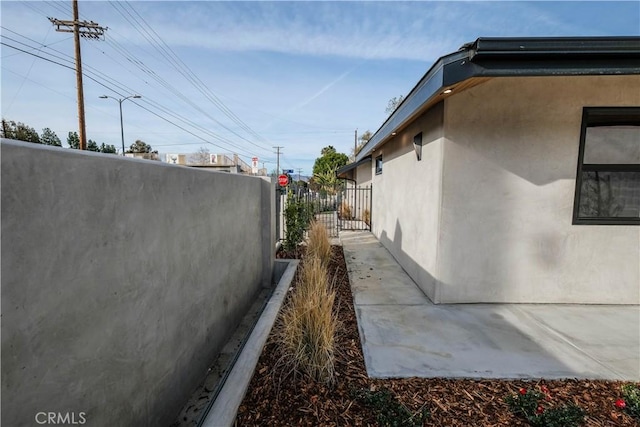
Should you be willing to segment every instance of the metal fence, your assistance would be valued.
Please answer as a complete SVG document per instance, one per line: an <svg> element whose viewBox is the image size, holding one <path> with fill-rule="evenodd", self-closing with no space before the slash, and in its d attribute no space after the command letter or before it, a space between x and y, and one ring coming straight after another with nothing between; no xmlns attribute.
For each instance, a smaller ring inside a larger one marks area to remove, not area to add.
<svg viewBox="0 0 640 427"><path fill-rule="evenodd" d="M346 188L336 194L330 194L312 191L305 188L295 188L290 189L297 200L304 203L308 212L312 214L314 220L323 224L329 233L330 237L338 237L339 230L370 230L371 220L371 198L372 190L371 186L356 188ZM277 226L277 236L280 241L284 240L286 229L285 212L287 201L287 194L286 189L280 189L276 192Z"/></svg>
<svg viewBox="0 0 640 427"><path fill-rule="evenodd" d="M340 230L371 230L372 202L372 186L364 187L350 187L346 188L341 192L338 210L339 226Z"/></svg>

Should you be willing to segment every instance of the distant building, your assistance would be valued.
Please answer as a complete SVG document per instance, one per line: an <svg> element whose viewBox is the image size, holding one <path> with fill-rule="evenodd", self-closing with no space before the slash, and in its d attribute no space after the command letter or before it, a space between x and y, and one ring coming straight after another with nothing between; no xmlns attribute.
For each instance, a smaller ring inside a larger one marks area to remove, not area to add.
<svg viewBox="0 0 640 427"><path fill-rule="evenodd" d="M151 152L149 153L125 153L125 157L129 157L134 158L149 160L160 161L159 153L155 152Z"/></svg>
<svg viewBox="0 0 640 427"><path fill-rule="evenodd" d="M236 154L208 154L206 158L202 153L189 153L185 154L165 154L165 163L175 164L192 167L203 168L225 172L243 174L251 174L251 166L245 162Z"/></svg>

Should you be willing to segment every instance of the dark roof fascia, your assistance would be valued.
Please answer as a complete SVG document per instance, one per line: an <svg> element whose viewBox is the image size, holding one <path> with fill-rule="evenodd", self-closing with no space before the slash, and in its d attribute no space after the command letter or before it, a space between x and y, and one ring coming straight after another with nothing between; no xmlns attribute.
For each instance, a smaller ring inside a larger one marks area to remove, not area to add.
<svg viewBox="0 0 640 427"><path fill-rule="evenodd" d="M360 160L353 163L351 163L342 167L337 170L336 171L336 176L340 178L340 174L341 175L354 169L361 165L366 163L371 162L372 158L371 155L369 155Z"/></svg>
<svg viewBox="0 0 640 427"><path fill-rule="evenodd" d="M576 58L585 57L592 59L599 57L609 57L614 56L618 59L629 57L637 59L640 52L640 38L635 36L613 37L560 37L499 38L489 37L478 38L470 47L472 54L470 60L475 61L485 58L521 57L534 58L538 57L548 60L556 56Z"/></svg>
<svg viewBox="0 0 640 427"><path fill-rule="evenodd" d="M563 37L561 38L478 38L475 42L465 45L463 50L439 58L386 121L382 125L360 152L356 160L370 154L375 149L387 141L390 136L420 113L421 108L447 88L474 77L578 76L583 75L617 75L640 74L640 37Z"/></svg>

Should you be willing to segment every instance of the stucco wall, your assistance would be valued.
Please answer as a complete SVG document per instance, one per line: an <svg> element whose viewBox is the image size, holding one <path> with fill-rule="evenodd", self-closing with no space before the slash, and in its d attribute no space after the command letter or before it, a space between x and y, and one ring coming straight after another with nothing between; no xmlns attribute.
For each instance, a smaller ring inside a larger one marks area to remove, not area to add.
<svg viewBox="0 0 640 427"><path fill-rule="evenodd" d="M373 174L372 165L373 161L359 166L356 169L356 176L357 184L359 187L371 185L372 181L372 172Z"/></svg>
<svg viewBox="0 0 640 427"><path fill-rule="evenodd" d="M3 140L1 154L2 182L2 424L14 426L34 425L37 412L73 413L78 421L81 411L88 426L157 426L170 424L262 286L270 283L274 243L273 184L261 179L200 170L126 158Z"/></svg>
<svg viewBox="0 0 640 427"><path fill-rule="evenodd" d="M387 248L428 296L433 297L435 290L436 265L441 189L443 134L443 109L441 105L420 116L403 131L396 135L392 141L373 153L372 167L375 172L375 160L381 153L383 158L383 174L373 175L373 192L372 231ZM422 161L417 161L413 145L413 138L418 132L423 132Z"/></svg>
<svg viewBox="0 0 640 427"><path fill-rule="evenodd" d="M373 176L373 232L429 297L438 303L489 302L631 304L640 304L640 227L571 225L582 110L585 106L640 106L640 76L585 76L580 77L538 77L494 79L447 98L444 105L444 132L427 119L435 115L433 110L421 116L389 142L373 153L372 170L377 156L383 154L383 174ZM434 128L439 138L429 137L423 149L423 160L418 163L411 143L414 135Z"/></svg>
<svg viewBox="0 0 640 427"><path fill-rule="evenodd" d="M445 107L445 130L442 217L438 258L439 288L436 298L439 302L529 302L638 304L640 288L640 226L599 226L571 225L582 110L584 106L640 106L640 76L574 77L501 78L495 79L448 98Z"/></svg>

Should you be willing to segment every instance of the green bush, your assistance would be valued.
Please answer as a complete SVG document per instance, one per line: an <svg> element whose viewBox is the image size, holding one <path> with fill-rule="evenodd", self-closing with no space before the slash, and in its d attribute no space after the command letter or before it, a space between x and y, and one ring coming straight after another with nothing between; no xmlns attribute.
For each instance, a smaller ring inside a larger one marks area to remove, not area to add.
<svg viewBox="0 0 640 427"><path fill-rule="evenodd" d="M520 389L518 394L507 396L505 400L510 409L515 415L526 419L533 427L576 427L582 424L586 415L583 409L573 404L561 406L549 406L542 402L552 400L547 387L542 386L544 393L534 390Z"/></svg>
<svg viewBox="0 0 640 427"><path fill-rule="evenodd" d="M640 388L633 384L626 384L622 386L622 392L625 404L624 409L629 415L639 420L640 420Z"/></svg>
<svg viewBox="0 0 640 427"><path fill-rule="evenodd" d="M377 421L380 426L387 427L416 427L423 426L425 422L430 415L428 409L424 407L419 411L412 413L393 396L389 390L383 389L376 391L372 391L363 389L352 392L352 395L360 402L370 407L375 412Z"/></svg>
<svg viewBox="0 0 640 427"><path fill-rule="evenodd" d="M289 191L287 196L286 205L284 210L285 220L285 232L284 249L288 251L295 250L299 244L303 241L305 229L306 230L313 215L312 211L308 206L303 199L296 197L292 191Z"/></svg>

